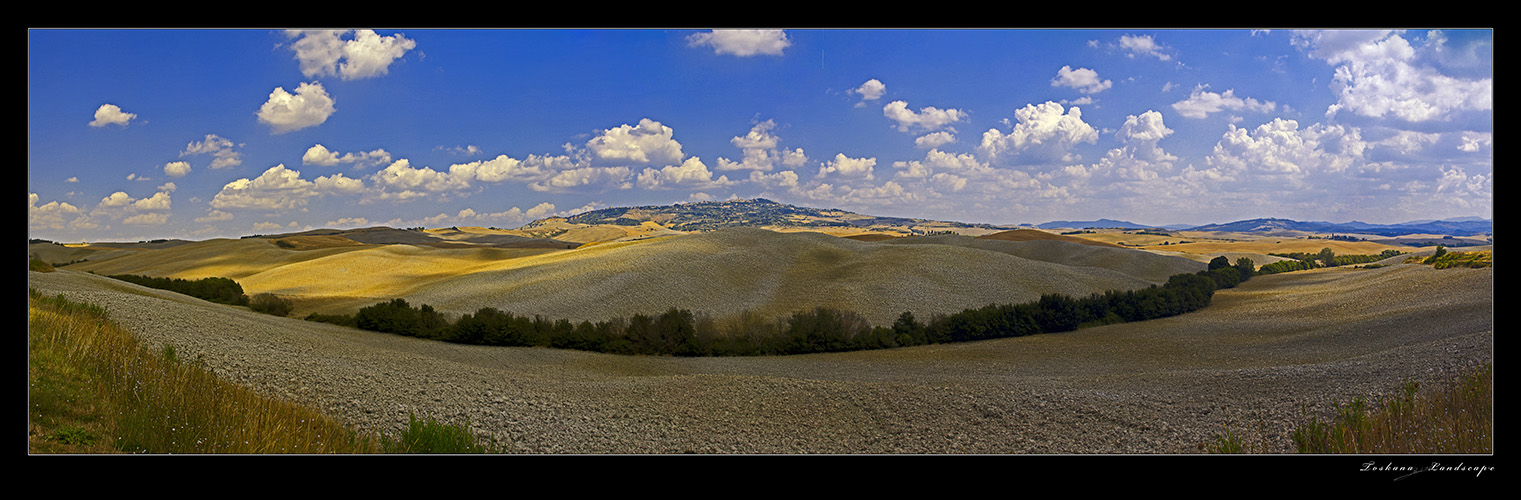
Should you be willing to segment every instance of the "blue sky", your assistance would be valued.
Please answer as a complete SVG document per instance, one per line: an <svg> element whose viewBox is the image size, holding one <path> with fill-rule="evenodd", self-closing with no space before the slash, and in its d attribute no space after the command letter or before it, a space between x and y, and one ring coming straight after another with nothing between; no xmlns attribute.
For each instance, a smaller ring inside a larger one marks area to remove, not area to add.
<svg viewBox="0 0 1521 500"><path fill-rule="evenodd" d="M787 203L884 215L1005 224L1112 218L1147 224L1204 224L1262 217L1384 223L1493 214L1493 32L1489 30L922 30L246 30L37 30L28 32L28 180L30 236L68 242L229 237L320 228L484 226L514 228L534 219L605 207L761 197Z"/></svg>

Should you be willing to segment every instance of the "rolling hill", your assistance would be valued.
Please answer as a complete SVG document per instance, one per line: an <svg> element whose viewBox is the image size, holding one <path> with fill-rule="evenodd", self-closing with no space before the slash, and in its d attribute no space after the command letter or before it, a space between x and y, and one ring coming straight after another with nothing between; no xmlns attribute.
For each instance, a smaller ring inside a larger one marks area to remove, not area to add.
<svg viewBox="0 0 1521 500"><path fill-rule="evenodd" d="M1122 248L1116 245L1062 237L1015 240L996 238L990 236L972 237L949 235L938 235L890 240L883 243L904 245L921 244L946 245L997 252L1027 259L1063 265L1113 270L1152 282L1165 282L1171 275L1196 272L1206 269L1205 265L1196 260Z"/></svg>
<svg viewBox="0 0 1521 500"><path fill-rule="evenodd" d="M1335 250L1338 254L1377 253L1390 245L1287 235L1266 240L1269 231L1292 231L1293 221L1265 219L1229 226L1248 233L1198 232L1186 235L1107 229L1069 236L1035 229L865 215L839 210L799 207L758 199L605 209L535 221L517 229L470 227L325 229L204 241L162 240L82 246L33 241L28 254L79 271L186 278L225 277L237 280L249 294L272 293L295 298L298 313L352 313L361 307L398 297L458 315L484 307L553 318L599 320L678 307L722 317L749 311L776 316L819 305L854 310L876 323L890 322L898 313L933 314L996 303L1024 303L1048 292L1079 296L1100 291L1139 288L1164 281L1173 274L1197 272L1212 256L1249 257L1259 266L1280 259L1265 252Z"/></svg>
<svg viewBox="0 0 1521 500"><path fill-rule="evenodd" d="M857 311L876 324L888 324L905 310L920 315L949 312L996 303L1016 303L1036 300L1045 292L1078 296L1104 290L1149 287L1154 281L1112 267L1072 265L1021 257L1012 252L992 251L969 245L897 243L918 238L872 243L814 233L781 233L753 228L738 227L631 243L613 243L539 257L510 268L474 272L418 289L407 298L446 312L463 313L484 307L577 320L600 320L639 313L657 313L673 306L722 317L750 311L775 317L821 305ZM1202 270L1202 265L1181 259L1168 258Z"/></svg>
<svg viewBox="0 0 1521 500"><path fill-rule="evenodd" d="M1493 234L1492 220L1484 219L1473 219L1469 218L1448 220L1424 221L1415 221L1397 224L1372 224L1355 221L1343 223L1320 222L1314 221L1307 222L1288 219L1268 218L1244 220L1220 224L1212 224L1193 227L1187 230L1196 231L1265 232L1284 231L1298 231L1315 233L1361 234L1383 236L1401 236L1415 234L1434 234L1458 236L1473 236Z"/></svg>
<svg viewBox="0 0 1521 500"><path fill-rule="evenodd" d="M1053 221L1034 225L1033 227L1044 229L1058 229L1069 228L1073 229L1094 228L1146 229L1156 227L1144 225L1126 221L1107 219L1097 219L1099 220L1079 221Z"/></svg>
<svg viewBox="0 0 1521 500"><path fill-rule="evenodd" d="M704 232L733 227L747 227L777 230L807 230L843 235L877 232L894 235L908 235L945 232L989 233L1014 228L1010 227L913 218L865 215L837 209L810 208L778 203L764 198L674 204L670 205L609 208L590 211L564 218L554 218L536 221L524 226L525 230L547 224L560 223L581 226L611 225L616 226L635 226L652 223L676 232Z"/></svg>

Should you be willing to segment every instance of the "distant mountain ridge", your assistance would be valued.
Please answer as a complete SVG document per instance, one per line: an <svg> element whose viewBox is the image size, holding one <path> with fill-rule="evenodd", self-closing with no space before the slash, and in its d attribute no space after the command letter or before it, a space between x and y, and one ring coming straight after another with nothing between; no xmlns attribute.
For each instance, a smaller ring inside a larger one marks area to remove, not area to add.
<svg viewBox="0 0 1521 500"><path fill-rule="evenodd" d="M1463 217L1441 220L1423 220L1392 224L1375 224L1356 221L1337 223L1318 221L1301 221L1277 218L1262 218L1241 220L1227 223L1200 225L1173 224L1169 225L1145 225L1122 220L1104 219L1084 221L1053 221L1030 226L1041 229L1078 228L1104 228L1141 229L1158 228L1172 230L1197 231L1260 232L1285 231L1298 231L1322 233L1352 233L1385 236L1399 236L1413 234L1443 234L1457 236L1473 236L1493 233L1492 220L1477 217Z"/></svg>
<svg viewBox="0 0 1521 500"><path fill-rule="evenodd" d="M1049 229L1072 228L1080 229L1087 228L1112 228L1135 229L1146 229L1160 227L1162 226L1143 225L1127 221L1108 219L1099 219L1090 221L1053 221L1035 225L1031 227L1042 229Z"/></svg>
<svg viewBox="0 0 1521 500"><path fill-rule="evenodd" d="M1394 224L1374 224L1355 221L1339 223L1270 218L1244 220L1221 224L1213 224L1193 227L1187 230L1202 231L1265 232L1288 230L1324 233L1352 233L1385 236L1399 236L1411 234L1443 234L1457 236L1473 236L1493 233L1492 221L1487 219L1467 218L1427 221L1416 221Z"/></svg>
<svg viewBox="0 0 1521 500"><path fill-rule="evenodd" d="M999 226L913 218L865 215L843 210L804 207L780 203L763 198L730 200L598 209L569 216L561 219L568 223L591 225L605 224L618 225L638 225L647 221L657 223L672 230L686 232L704 232L733 227L785 227L858 228L865 230L869 227L930 225L967 228L1012 229L1016 226ZM550 218L525 225L525 229L541 224Z"/></svg>
<svg viewBox="0 0 1521 500"><path fill-rule="evenodd" d="M703 232L732 227L775 227L858 228L863 229L892 227L903 228L932 225L941 228L979 228L1005 230L1027 227L1042 229L1075 228L1163 229L1174 230L1255 232L1298 231L1321 233L1351 233L1393 237L1412 234L1443 234L1457 236L1473 236L1493 233L1492 220L1475 217L1413 221L1397 224L1374 224L1357 221L1339 223L1272 218L1250 219L1218 224L1196 225L1150 225L1105 218L1083 221L1053 221L1037 224L992 225L902 217L886 217L861 214L838 209L823 209L784 204L763 198L598 209L562 218L547 219L530 223L525 228L551 220L561 220L576 224L638 225L647 222L653 222L673 230L685 232Z"/></svg>

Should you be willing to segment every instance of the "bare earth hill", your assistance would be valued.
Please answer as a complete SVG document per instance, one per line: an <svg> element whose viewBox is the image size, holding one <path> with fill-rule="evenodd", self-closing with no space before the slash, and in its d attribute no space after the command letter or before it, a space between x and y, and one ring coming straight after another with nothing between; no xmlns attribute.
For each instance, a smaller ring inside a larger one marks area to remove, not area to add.
<svg viewBox="0 0 1521 500"><path fill-rule="evenodd" d="M906 310L923 317L991 304L1035 301L1048 292L1080 297L1095 292L1141 288L1166 279L1171 273L1129 274L1129 267L1151 269L1112 255L1112 260L1073 258L1078 264L954 244L895 244L924 238L904 238L882 243L865 242L808 232L782 233L753 228L735 227L704 233L668 237L636 243L611 243L534 259L516 267L470 273L417 289L405 297L411 302L424 303L445 312L467 313L486 306L521 314L594 321L640 313L653 314L674 306L721 317L749 310L774 317L823 305L856 311L875 324L888 324ZM1111 249L1143 259L1171 261L1181 273L1204 269L1199 262L1130 250ZM986 241L989 246L1013 242Z"/></svg>
<svg viewBox="0 0 1521 500"><path fill-rule="evenodd" d="M1250 436L1265 432L1281 446L1303 407L1325 418L1350 397L1390 393L1406 380L1443 381L1458 369L1493 359L1494 269L1434 269L1394 257L1369 270L1347 266L1254 277L1237 288L1217 292L1211 306L1184 316L1013 339L863 352L762 358L685 358L622 356L549 349L453 345L266 315L88 274L236 279L248 294L273 293L296 299L295 319L312 312L345 313L398 296L454 316L486 307L554 319L599 320L678 307L719 318L748 311L775 318L819 305L851 310L882 326L908 310L920 317L990 304L1029 302L1049 292L1072 296L1151 286L1174 274L1197 272L1214 256L1250 257L1258 267L1278 258L1265 253L1331 248L1339 254L1413 248L1372 241L1342 242L1314 235L1097 230L1080 238L1035 230L863 215L831 209L803 209L762 199L604 210L537 221L518 229L475 228L318 230L230 239L65 245L38 240L28 245L28 256L60 265L56 273L27 272L30 288L100 304L156 352L165 343L232 380L327 411L360 428L396 430L412 413L471 423L476 432L524 453L1187 453L1229 428Z"/></svg>
<svg viewBox="0 0 1521 500"><path fill-rule="evenodd" d="M1119 245L1107 242L1093 240L1030 229L1016 229L979 236L979 239L1010 241L1054 240L1096 246L1101 246L1115 248L1124 248Z"/></svg>
<svg viewBox="0 0 1521 500"><path fill-rule="evenodd" d="M397 297L459 316L487 306L519 314L592 321L636 314L657 314L673 306L718 317L749 311L775 317L822 306L853 310L876 324L888 324L906 310L922 317L990 304L1034 301L1047 292L1079 297L1096 292L1141 288L1165 281L1172 274L1202 270L1203 263L1136 250L1041 240L1019 242L944 235L866 242L809 232L781 232L734 226L711 232L604 243L573 249L421 243L447 234L384 228L380 230L192 242L161 250L143 250L71 265L70 269L107 275L132 274L190 279L225 277L237 280L248 294L271 293L294 298L297 317L314 312L347 313ZM420 244L361 243L379 236L397 240Z"/></svg>
<svg viewBox="0 0 1521 500"><path fill-rule="evenodd" d="M1069 266L1115 270L1152 282L1165 282L1171 275L1197 272L1206 269L1204 262L1192 259L1124 248L1116 245L1102 244L1096 242L1072 241L1078 238L1008 238L972 237L953 235L934 235L883 241L890 244L934 244L955 246L997 252L1028 259ZM1032 232L1041 232L1032 230L1022 230Z"/></svg>
<svg viewBox="0 0 1521 500"><path fill-rule="evenodd" d="M759 358L685 358L621 356L549 349L454 345L264 315L69 270L27 274L30 288L102 305L152 351L170 343L187 359L202 358L216 373L269 394L313 405L359 428L397 430L415 413L472 425L474 431L520 453L982 453L1000 454L1135 453L1191 453L1228 428L1252 437L1263 433L1283 447L1302 407L1324 418L1355 395L1391 394L1406 378L1426 383L1447 379L1457 368L1493 359L1493 269L1435 269L1413 263L1373 269L1334 268L1256 277L1237 288L1218 292L1211 307L1178 317L1021 338L865 352ZM847 248L819 252L848 260L863 259Z"/></svg>

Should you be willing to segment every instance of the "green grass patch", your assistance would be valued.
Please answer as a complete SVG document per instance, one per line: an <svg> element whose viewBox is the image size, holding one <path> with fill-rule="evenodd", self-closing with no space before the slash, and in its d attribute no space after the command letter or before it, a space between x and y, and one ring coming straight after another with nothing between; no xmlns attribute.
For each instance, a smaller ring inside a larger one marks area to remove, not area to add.
<svg viewBox="0 0 1521 500"><path fill-rule="evenodd" d="M40 272L51 272L55 271L55 267L48 263L37 259L29 259L28 265L29 267L29 271Z"/></svg>
<svg viewBox="0 0 1521 500"><path fill-rule="evenodd" d="M481 443L469 430L467 425L452 425L439 422L430 416L420 419L409 412L409 424L406 430L385 443L386 453L419 454L468 454L499 453L501 448L493 442Z"/></svg>
<svg viewBox="0 0 1521 500"><path fill-rule="evenodd" d="M94 384L92 377L52 351L31 349L28 360L28 439L30 452L42 454L93 454L118 452L102 437L109 434L108 410L101 405L93 390Z"/></svg>

